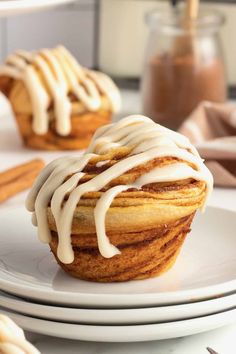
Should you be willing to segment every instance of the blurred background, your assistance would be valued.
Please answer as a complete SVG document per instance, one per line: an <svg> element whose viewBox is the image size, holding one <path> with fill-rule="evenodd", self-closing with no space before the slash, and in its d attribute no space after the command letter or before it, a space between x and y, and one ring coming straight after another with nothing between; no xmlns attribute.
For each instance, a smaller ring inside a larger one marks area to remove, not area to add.
<svg viewBox="0 0 236 354"><path fill-rule="evenodd" d="M71 4L57 7L50 10L4 18L0 19L0 57L1 63L7 55L20 47L26 49L34 49L44 47L51 47L60 43L66 45L83 65L93 68L99 68L117 79L122 86L137 87L142 70L143 58L148 35L148 28L144 20L145 14L156 7L163 9L169 8L169 0L77 0ZM201 2L201 7L210 6L224 14L227 20L220 33L223 46L227 72L227 82L230 88L230 97L235 96L236 78L236 67L235 63L236 53L235 41L236 27L236 2L232 0L226 1L215 1Z"/></svg>

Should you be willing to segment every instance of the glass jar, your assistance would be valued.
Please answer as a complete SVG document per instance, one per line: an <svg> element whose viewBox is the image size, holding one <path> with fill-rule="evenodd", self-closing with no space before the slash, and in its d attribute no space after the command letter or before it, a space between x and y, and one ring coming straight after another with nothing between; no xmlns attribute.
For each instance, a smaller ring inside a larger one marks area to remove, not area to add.
<svg viewBox="0 0 236 354"><path fill-rule="evenodd" d="M223 17L219 12L208 11L200 12L198 19L194 21L185 21L182 9L178 9L164 13L157 10L147 15L147 22L150 28L150 33L148 41L143 75L141 88L142 92L143 106L144 113L155 121L172 129L177 129L180 125L198 104L200 102L204 100L216 102L224 102L227 96L225 71L219 34L219 30L224 21Z"/></svg>

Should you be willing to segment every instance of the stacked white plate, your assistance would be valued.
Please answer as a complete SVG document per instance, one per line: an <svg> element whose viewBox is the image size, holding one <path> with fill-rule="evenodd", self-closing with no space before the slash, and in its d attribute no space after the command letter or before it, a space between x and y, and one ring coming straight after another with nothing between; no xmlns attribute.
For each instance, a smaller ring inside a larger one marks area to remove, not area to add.
<svg viewBox="0 0 236 354"><path fill-rule="evenodd" d="M72 339L95 341L139 341L165 339L198 333L222 326L236 321L236 216L235 212L209 207L204 215L198 215L175 266L167 273L158 278L123 283L101 284L77 280L68 276L59 268L47 247L38 242L35 229L31 226L30 217L23 208L0 213L0 312L9 315L24 329L32 332Z"/></svg>

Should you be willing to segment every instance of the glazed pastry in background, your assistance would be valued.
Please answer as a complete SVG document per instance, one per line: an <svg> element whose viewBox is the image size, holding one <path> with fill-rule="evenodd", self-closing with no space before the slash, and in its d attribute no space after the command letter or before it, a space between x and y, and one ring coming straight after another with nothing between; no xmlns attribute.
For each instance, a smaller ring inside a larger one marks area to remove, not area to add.
<svg viewBox="0 0 236 354"><path fill-rule="evenodd" d="M19 327L8 317L0 314L0 354L40 354L40 352L31 344L25 338L23 330Z"/></svg>
<svg viewBox="0 0 236 354"><path fill-rule="evenodd" d="M4 65L0 67L0 89L8 98L13 109L24 144L30 148L50 150L63 150L82 149L88 146L90 140L95 130L99 127L110 122L113 113L120 109L120 94L118 89L110 78L101 72L89 70L79 65L75 58L62 45L52 49L44 49L34 52L18 51L8 56Z"/></svg>
<svg viewBox="0 0 236 354"><path fill-rule="evenodd" d="M33 213L32 222L38 226L38 234L41 241L49 243L52 251L61 267L72 276L92 281L104 282L123 281L148 278L161 274L173 265L188 232L196 210L204 207L213 185L212 175L206 167L195 148L186 137L161 126L144 116L135 115L123 119L117 123L100 128L95 134L86 152L82 156L61 158L54 161L46 167L36 181L26 201L27 209Z"/></svg>

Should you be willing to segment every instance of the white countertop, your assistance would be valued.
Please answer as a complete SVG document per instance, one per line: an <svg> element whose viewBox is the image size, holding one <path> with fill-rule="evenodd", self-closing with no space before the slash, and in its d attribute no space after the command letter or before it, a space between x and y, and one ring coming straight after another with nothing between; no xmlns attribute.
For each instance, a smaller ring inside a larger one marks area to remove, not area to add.
<svg viewBox="0 0 236 354"><path fill-rule="evenodd" d="M234 325L197 335L182 338L160 341L137 343L95 343L64 340L45 336L29 335L30 339L39 349L44 354L122 354L204 354L208 354L206 347L211 347L219 354L234 354L236 346L236 324ZM9 108L1 96L0 98L1 114L0 139L0 157L1 169L3 169L38 156L42 157L48 161L58 156L58 153L45 153L28 150L23 148L17 133L14 121L9 112ZM231 189L215 188L210 201L210 205L228 208L236 211L236 189ZM138 92L129 90L122 90L123 102L124 102L122 116L140 112L140 102ZM0 205L0 211L7 208L11 208L24 203L26 193L22 193Z"/></svg>

